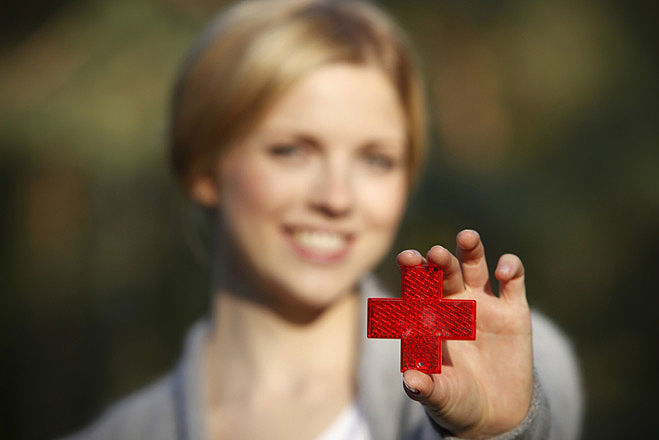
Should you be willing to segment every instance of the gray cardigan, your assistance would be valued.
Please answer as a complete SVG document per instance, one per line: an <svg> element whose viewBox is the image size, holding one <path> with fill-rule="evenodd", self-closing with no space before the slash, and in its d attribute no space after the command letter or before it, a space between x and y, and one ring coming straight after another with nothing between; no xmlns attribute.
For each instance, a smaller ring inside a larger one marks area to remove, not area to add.
<svg viewBox="0 0 659 440"><path fill-rule="evenodd" d="M203 392L200 384L203 343L209 332L210 322L206 319L196 323L187 335L182 356L173 370L152 384L114 404L102 414L100 418L84 430L68 438L68 440L135 440L144 439L173 440L208 440L204 419ZM393 341L367 340L365 327L366 313L366 298L387 296L372 275L361 282L361 291L363 315L358 372L358 402L365 414L373 440L417 440L453 438L432 422L420 404L409 399L402 390L402 378L399 369L399 345ZM573 352L566 339L548 319L534 311L532 315L535 376L531 407L524 421L513 430L497 437L497 440L512 439L550 439L571 440L579 437L582 414L582 391L577 363Z"/></svg>

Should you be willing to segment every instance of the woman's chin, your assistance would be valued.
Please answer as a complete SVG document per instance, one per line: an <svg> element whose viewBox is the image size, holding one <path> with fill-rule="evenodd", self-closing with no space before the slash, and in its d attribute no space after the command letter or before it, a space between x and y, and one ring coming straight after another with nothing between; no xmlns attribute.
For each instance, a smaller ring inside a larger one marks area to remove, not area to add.
<svg viewBox="0 0 659 440"><path fill-rule="evenodd" d="M306 288L299 284L290 289L280 289L279 292L274 292L271 298L273 307L278 313L287 319L296 322L306 322L314 320L343 299L346 299L355 290L350 288L350 284L347 284L345 289L335 290L337 286L334 284L324 284L334 286L333 290L318 289L319 282L314 285Z"/></svg>

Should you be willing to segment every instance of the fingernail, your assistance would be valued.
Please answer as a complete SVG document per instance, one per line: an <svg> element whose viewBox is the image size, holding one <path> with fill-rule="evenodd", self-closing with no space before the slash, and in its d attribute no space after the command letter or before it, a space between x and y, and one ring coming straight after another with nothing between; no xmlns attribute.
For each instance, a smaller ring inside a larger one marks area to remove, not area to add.
<svg viewBox="0 0 659 440"><path fill-rule="evenodd" d="M503 265L499 267L499 273L503 275L505 275L509 273L510 269L511 268L507 265Z"/></svg>
<svg viewBox="0 0 659 440"><path fill-rule="evenodd" d="M405 389L408 391L413 394L419 394L419 392L418 390L407 385L405 381L403 379L403 384Z"/></svg>
<svg viewBox="0 0 659 440"><path fill-rule="evenodd" d="M411 255L412 256L419 256L419 252L413 249L409 249L411 250L407 250L407 253Z"/></svg>

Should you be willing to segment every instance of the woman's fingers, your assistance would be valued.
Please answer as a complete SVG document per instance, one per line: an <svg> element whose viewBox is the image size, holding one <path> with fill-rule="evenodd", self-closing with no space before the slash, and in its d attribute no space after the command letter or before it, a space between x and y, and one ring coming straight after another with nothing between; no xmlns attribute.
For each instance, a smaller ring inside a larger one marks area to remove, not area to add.
<svg viewBox="0 0 659 440"><path fill-rule="evenodd" d="M495 272L495 276L499 282L499 292L501 297L507 300L519 302L519 301L526 302L524 274L524 268L520 258L513 254L504 254L499 260Z"/></svg>
<svg viewBox="0 0 659 440"><path fill-rule="evenodd" d="M438 265L444 270L443 281L443 292L445 296L449 296L464 291L464 283L459 262L456 257L451 254L448 250L441 246L435 245L428 251L427 256L428 261Z"/></svg>
<svg viewBox="0 0 659 440"><path fill-rule="evenodd" d="M396 261L399 266L413 266L421 264L425 264L426 260L425 259L420 252L414 249L408 249L401 252L397 255Z"/></svg>
<svg viewBox="0 0 659 440"><path fill-rule="evenodd" d="M415 370L406 370L403 374L403 383L404 389L408 396L414 400L424 403L428 400L435 390L435 384L432 377L425 373Z"/></svg>
<svg viewBox="0 0 659 440"><path fill-rule="evenodd" d="M456 237L457 249L457 256L460 262L462 269L462 274L465 286L474 289L482 289L486 292L491 294L492 292L489 279L489 275L484 251L484 247L478 233L473 230L466 229L460 232Z"/></svg>
<svg viewBox="0 0 659 440"><path fill-rule="evenodd" d="M431 375L415 370L406 370L403 374L403 388L407 395L412 399L423 404L431 417L436 420L443 419L446 412L451 406L451 400L455 400L455 396L450 395L445 378L439 374Z"/></svg>

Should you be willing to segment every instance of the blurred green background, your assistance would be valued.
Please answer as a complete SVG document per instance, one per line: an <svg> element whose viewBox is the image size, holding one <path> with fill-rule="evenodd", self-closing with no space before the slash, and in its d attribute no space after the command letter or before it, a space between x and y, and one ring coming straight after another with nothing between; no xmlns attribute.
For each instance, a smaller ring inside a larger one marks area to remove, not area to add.
<svg viewBox="0 0 659 440"><path fill-rule="evenodd" d="M655 424L657 375L654 371L658 300L659 193L658 64L655 38L656 16L639 1L425 1L380 1L410 33L423 61L432 105L432 152L423 181L413 199L395 249L414 247L425 250L437 242L453 248L454 236L464 226L478 229L485 240L492 268L499 253L516 252L525 261L530 303L548 314L571 336L582 364L587 402L584 438L641 438L659 434ZM202 0L11 0L3 3L0 45L0 179L1 244L0 363L0 439L44 439L64 434L89 422L108 404L171 368L179 353L185 329L208 309L209 273L203 243L208 237L192 211L186 210L166 166L165 139L169 91L182 53L222 1ZM399 275L391 257L380 267L381 276L396 289Z"/></svg>

